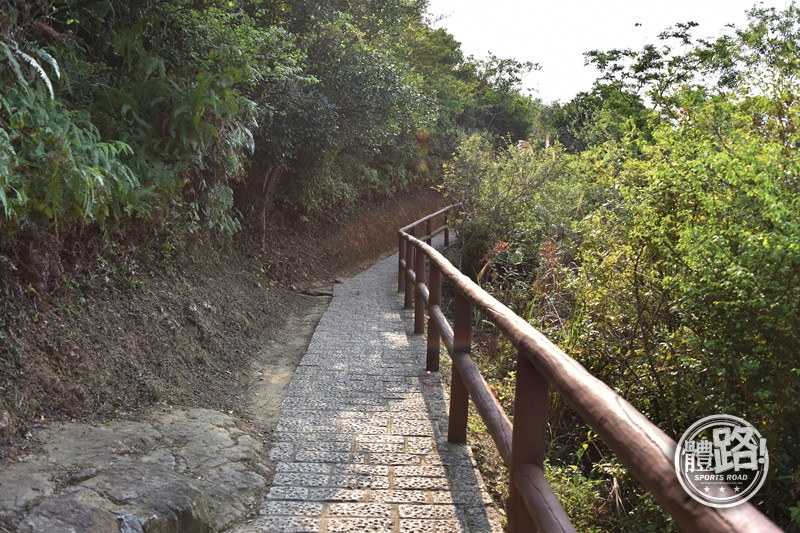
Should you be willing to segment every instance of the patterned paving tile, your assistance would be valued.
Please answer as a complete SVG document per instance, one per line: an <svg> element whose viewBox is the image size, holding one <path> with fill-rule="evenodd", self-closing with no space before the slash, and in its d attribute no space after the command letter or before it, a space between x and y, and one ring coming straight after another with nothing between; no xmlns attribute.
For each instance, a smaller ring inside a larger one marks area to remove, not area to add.
<svg viewBox="0 0 800 533"><path fill-rule="evenodd" d="M448 532L496 532L503 531L467 447L446 443L447 398L438 375L425 373L425 338L413 333L413 314L402 308L402 296L395 291L397 259L394 255L335 287L334 296L315 333L284 400L270 458L275 462L275 477L255 521L234 531L240 533L254 531L279 533L320 532Z"/></svg>

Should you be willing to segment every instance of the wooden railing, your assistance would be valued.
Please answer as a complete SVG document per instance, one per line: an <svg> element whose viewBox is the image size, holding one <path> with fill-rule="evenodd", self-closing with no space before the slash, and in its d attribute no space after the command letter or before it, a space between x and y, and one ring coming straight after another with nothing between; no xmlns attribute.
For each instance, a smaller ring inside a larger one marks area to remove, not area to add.
<svg viewBox="0 0 800 533"><path fill-rule="evenodd" d="M450 442L465 443L469 398L485 423L510 474L509 531L519 533L532 531L553 532L570 532L574 529L543 473L550 387L557 391L594 430L632 473L685 531L770 532L780 530L748 502L725 510L705 506L691 498L679 483L673 462L676 443L625 400L504 305L472 282L430 245L432 237L443 232L448 243L447 216L451 206L419 220L399 230L398 292L404 292L405 308L414 307L414 332L424 334L427 309L427 371L438 371L440 344L444 344L453 360L448 436ZM477 310L500 330L517 349L517 378L513 426L470 358L472 309ZM446 278L455 290L454 323L452 328L441 310L441 278ZM444 219L442 226L432 230L433 220ZM421 230L425 233L418 238L413 234Z"/></svg>

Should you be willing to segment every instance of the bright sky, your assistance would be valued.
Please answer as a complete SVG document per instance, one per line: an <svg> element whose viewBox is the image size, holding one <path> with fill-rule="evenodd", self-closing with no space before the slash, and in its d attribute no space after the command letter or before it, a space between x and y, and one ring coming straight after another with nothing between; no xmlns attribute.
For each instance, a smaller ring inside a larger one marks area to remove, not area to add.
<svg viewBox="0 0 800 533"><path fill-rule="evenodd" d="M693 21L701 24L693 32L693 36L707 38L721 34L729 22L743 28L746 23L746 12L756 4L755 0L540 0L429 0L429 11L434 17L441 16L435 27L443 27L461 43L464 53L483 60L490 52L499 57L540 63L542 69L529 75L523 82L526 89L533 89L533 94L547 103L556 100L566 102L579 92L589 90L598 73L592 66L584 66L583 53L595 49L629 48L640 49L644 44L656 42L658 34L675 23ZM764 0L763 6L784 9L790 0Z"/></svg>

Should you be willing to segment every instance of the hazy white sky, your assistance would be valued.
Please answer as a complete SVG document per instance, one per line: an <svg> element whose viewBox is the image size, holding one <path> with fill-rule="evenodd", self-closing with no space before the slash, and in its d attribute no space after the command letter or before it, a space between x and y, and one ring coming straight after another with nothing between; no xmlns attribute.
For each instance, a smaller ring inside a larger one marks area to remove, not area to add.
<svg viewBox="0 0 800 533"><path fill-rule="evenodd" d="M434 26L446 28L462 45L464 53L482 59L490 51L498 57L538 62L542 69L529 75L524 82L525 88L534 89L533 94L547 103L556 100L567 102L578 92L589 90L598 72L584 63L583 53L592 49L631 48L637 49L647 43L655 43L660 32L676 23L694 21L701 25L692 33L697 37L718 36L729 22L741 27L746 24L746 12L756 4L756 0L549 0L429 0L429 13L442 17ZM783 8L789 4L791 0L764 0L763 6Z"/></svg>

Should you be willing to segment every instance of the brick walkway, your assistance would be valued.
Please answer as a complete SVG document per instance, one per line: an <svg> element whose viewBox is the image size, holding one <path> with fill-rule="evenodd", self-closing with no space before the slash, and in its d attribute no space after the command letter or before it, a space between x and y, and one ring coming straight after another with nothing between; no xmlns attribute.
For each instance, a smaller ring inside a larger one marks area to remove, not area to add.
<svg viewBox="0 0 800 533"><path fill-rule="evenodd" d="M284 401L270 456L277 463L274 482L251 530L279 533L316 532L388 532L394 533L465 532L501 532L498 517L476 469L468 447L447 443L447 399L438 375L425 373L425 337L413 334L412 311L402 310L402 295L396 294L396 254L334 288L334 297L317 328L307 352L295 374Z"/></svg>

